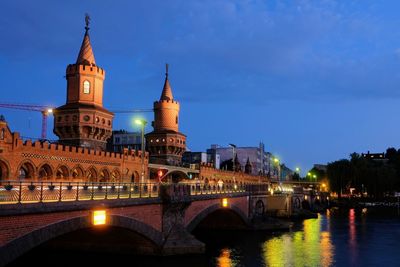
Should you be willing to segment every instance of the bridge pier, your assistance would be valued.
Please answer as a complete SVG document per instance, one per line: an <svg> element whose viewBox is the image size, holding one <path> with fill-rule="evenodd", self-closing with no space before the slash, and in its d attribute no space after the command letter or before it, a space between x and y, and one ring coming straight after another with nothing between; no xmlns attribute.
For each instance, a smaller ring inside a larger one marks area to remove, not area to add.
<svg viewBox="0 0 400 267"><path fill-rule="evenodd" d="M205 249L205 244L199 241L192 235L188 232L184 224L185 211L189 206L191 202L186 202L182 203L168 203L163 205L163 216L162 223L163 243L161 249L161 255L193 254L204 253Z"/></svg>
<svg viewBox="0 0 400 267"><path fill-rule="evenodd" d="M180 186L178 187L172 186L161 187L160 195L163 203L162 208L162 226L163 242L161 248L161 255L193 254L204 253L205 249L205 244L199 241L192 235L189 232L185 226L184 220L186 211L191 204L190 195L190 186Z"/></svg>

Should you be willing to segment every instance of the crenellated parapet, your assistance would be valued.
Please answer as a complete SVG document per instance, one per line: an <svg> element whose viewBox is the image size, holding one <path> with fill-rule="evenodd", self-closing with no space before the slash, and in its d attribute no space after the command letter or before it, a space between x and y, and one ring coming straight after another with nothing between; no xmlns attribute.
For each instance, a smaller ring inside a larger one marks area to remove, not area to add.
<svg viewBox="0 0 400 267"><path fill-rule="evenodd" d="M1 180L42 181L100 181L104 182L111 181L123 181L128 182L135 181L139 181L139 175L141 171L141 158L142 152L136 150L124 149L122 153L118 153L76 146L72 146L59 143L55 143L27 140L23 140L18 133L12 133L7 129L4 139L0 140L0 176ZM144 160L145 173L147 173L149 158L148 153L145 153Z"/></svg>

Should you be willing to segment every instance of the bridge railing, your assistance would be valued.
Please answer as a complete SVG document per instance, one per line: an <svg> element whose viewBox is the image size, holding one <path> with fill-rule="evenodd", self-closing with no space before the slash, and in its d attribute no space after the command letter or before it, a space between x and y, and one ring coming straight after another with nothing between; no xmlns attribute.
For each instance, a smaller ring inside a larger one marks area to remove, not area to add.
<svg viewBox="0 0 400 267"><path fill-rule="evenodd" d="M10 181L0 182L0 204L30 203L49 202L60 202L75 201L94 200L117 199L146 198L152 198L159 197L159 189L160 185L157 183L148 183L144 184L134 183L121 183L85 182L32 182Z"/></svg>
<svg viewBox="0 0 400 267"><path fill-rule="evenodd" d="M150 198L155 198L160 197L160 187L163 187L163 192L173 198L179 199L199 195L220 195L234 193L266 194L268 188L268 184L217 184L213 185L207 184L170 184L148 183L141 184L137 183L97 182L52 182L48 181L36 182L8 181L0 182L0 204L31 203L58 202L79 201L117 199Z"/></svg>

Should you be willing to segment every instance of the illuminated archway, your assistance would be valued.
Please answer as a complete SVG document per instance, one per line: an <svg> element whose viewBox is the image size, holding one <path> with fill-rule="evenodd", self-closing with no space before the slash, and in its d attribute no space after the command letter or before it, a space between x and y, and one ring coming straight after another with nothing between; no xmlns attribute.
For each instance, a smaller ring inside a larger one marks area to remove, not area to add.
<svg viewBox="0 0 400 267"><path fill-rule="evenodd" d="M35 168L33 164L29 161L25 161L20 165L18 169L17 176L20 179L31 179L35 177Z"/></svg>
<svg viewBox="0 0 400 267"><path fill-rule="evenodd" d="M69 171L67 167L63 165L61 165L57 167L56 174L56 178L59 179L68 179L69 177Z"/></svg>
<svg viewBox="0 0 400 267"><path fill-rule="evenodd" d="M52 179L53 175L53 171L50 165L46 163L44 164L42 164L38 169L38 179L43 180L47 180Z"/></svg>
<svg viewBox="0 0 400 267"><path fill-rule="evenodd" d="M78 165L74 167L71 172L71 175L73 179L80 179L84 178L84 173L83 168L79 165Z"/></svg>
<svg viewBox="0 0 400 267"><path fill-rule="evenodd" d="M93 182L97 182L97 176L98 178L97 171L95 168L96 167L91 167L87 170L86 175L87 181Z"/></svg>
<svg viewBox="0 0 400 267"><path fill-rule="evenodd" d="M8 178L9 176L9 167L7 162L2 160L0 160L0 180L3 180Z"/></svg>
<svg viewBox="0 0 400 267"><path fill-rule="evenodd" d="M110 171L109 173L108 169L105 168L101 170L99 176L99 182L108 182L110 178Z"/></svg>

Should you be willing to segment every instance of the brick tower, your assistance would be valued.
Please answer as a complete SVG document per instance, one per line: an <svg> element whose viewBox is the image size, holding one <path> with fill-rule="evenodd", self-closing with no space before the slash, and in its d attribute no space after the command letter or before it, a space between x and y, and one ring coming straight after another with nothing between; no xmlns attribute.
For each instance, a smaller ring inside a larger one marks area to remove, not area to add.
<svg viewBox="0 0 400 267"><path fill-rule="evenodd" d="M146 145L150 155L150 162L155 163L171 165L180 165L182 156L186 149L186 136L179 132L178 126L180 105L173 97L171 87L168 78L168 63L166 66L166 77L162 93L159 101L154 102L154 120L152 124L154 131L146 134Z"/></svg>
<svg viewBox="0 0 400 267"><path fill-rule="evenodd" d="M103 150L105 149L107 139L111 136L112 128L113 113L103 108L103 82L105 78L105 70L96 65L94 56L89 37L89 17L86 15L86 29L78 57L75 64L68 65L66 70L67 90L67 97L66 104L57 108L54 112L54 132L59 138L60 143L68 145L79 146Z"/></svg>

